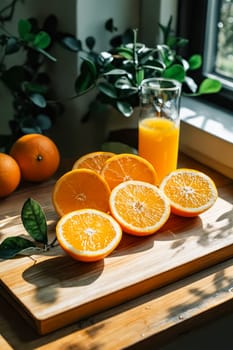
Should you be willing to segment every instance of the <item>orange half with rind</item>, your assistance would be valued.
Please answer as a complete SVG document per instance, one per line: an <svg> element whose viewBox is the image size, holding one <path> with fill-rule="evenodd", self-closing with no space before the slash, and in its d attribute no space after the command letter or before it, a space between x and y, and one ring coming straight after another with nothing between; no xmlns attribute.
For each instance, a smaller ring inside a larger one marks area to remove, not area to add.
<svg viewBox="0 0 233 350"><path fill-rule="evenodd" d="M103 151L97 151L95 152L87 153L76 160L73 165L72 169L76 169L85 168L93 170L99 173L101 172L102 168L106 161L107 160L114 155L115 155L115 153Z"/></svg>
<svg viewBox="0 0 233 350"><path fill-rule="evenodd" d="M202 172L197 170L184 168L180 168L173 171L164 178L160 184L160 188L164 193L170 201L171 209L174 214L187 217L191 217L196 216L204 212L213 206L217 199L218 195L217 189L215 184L213 180L207 175Z"/></svg>
<svg viewBox="0 0 233 350"><path fill-rule="evenodd" d="M126 181L133 180L144 181L153 184L158 184L158 179L157 174L154 168L150 162L139 156L134 154L122 153L123 154L118 154L112 157L106 161L102 169L101 174L109 185L110 189L112 189L120 183Z"/></svg>
<svg viewBox="0 0 233 350"><path fill-rule="evenodd" d="M103 259L111 253L117 247L121 240L122 236L122 230L120 226L109 214L93 209L84 209L80 210L74 211L63 216L58 222L56 226L56 234L58 242L65 252L75 259L85 262L94 262Z"/></svg>
<svg viewBox="0 0 233 350"><path fill-rule="evenodd" d="M110 197L110 211L113 216L121 226L124 232L138 236L145 236L156 233L167 221L170 215L170 205L167 198L157 186L141 181L132 180L119 183L112 191Z"/></svg>
<svg viewBox="0 0 233 350"><path fill-rule="evenodd" d="M109 202L110 190L108 185L106 181L99 174L92 170L88 169L76 169L68 172L61 176L57 181L54 186L52 194L52 201L55 209L59 216L62 216L67 213L75 210L89 208L100 210L106 213L109 209Z"/></svg>

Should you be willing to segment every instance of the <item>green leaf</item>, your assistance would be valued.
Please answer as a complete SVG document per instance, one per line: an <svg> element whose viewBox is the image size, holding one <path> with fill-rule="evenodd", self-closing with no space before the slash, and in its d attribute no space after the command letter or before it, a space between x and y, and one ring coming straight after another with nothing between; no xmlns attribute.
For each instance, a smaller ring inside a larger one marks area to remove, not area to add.
<svg viewBox="0 0 233 350"><path fill-rule="evenodd" d="M20 129L24 134L35 133L42 133L41 127L37 125L34 116L28 115L21 120L20 119L19 125Z"/></svg>
<svg viewBox="0 0 233 350"><path fill-rule="evenodd" d="M174 79L180 82L184 82L185 78L185 72L184 67L178 64L174 64L168 68L163 72L162 76L166 78Z"/></svg>
<svg viewBox="0 0 233 350"><path fill-rule="evenodd" d="M130 117L133 113L133 108L129 103L120 101L117 101L117 107L120 112L126 117Z"/></svg>
<svg viewBox="0 0 233 350"><path fill-rule="evenodd" d="M35 125L29 126L24 126L23 123L21 123L20 128L20 129L23 133L24 134L40 133L41 135L42 131L41 128Z"/></svg>
<svg viewBox="0 0 233 350"><path fill-rule="evenodd" d="M190 68L189 62L185 59L181 58L183 57L177 56L177 59L180 59L180 61L183 67L185 72L187 72Z"/></svg>
<svg viewBox="0 0 233 350"><path fill-rule="evenodd" d="M35 35L32 31L31 33L32 27L32 25L30 21L24 20L20 20L18 24L18 29L19 35L21 39L22 40L27 43L32 43L35 37Z"/></svg>
<svg viewBox="0 0 233 350"><path fill-rule="evenodd" d="M96 65L95 64L91 59L85 58L85 59L82 64L81 67L81 73L84 74L89 73L91 75L92 79L96 79L97 73Z"/></svg>
<svg viewBox="0 0 233 350"><path fill-rule="evenodd" d="M7 40L7 43L5 49L5 54L8 55L13 54L19 51L21 46L20 45L19 40L18 42L17 38L11 37Z"/></svg>
<svg viewBox="0 0 233 350"><path fill-rule="evenodd" d="M9 237L4 240L0 245L0 258L3 259L9 259L15 256L21 252L22 251L30 247L35 247L35 244L31 241L22 237L18 236L19 237Z"/></svg>
<svg viewBox="0 0 233 350"><path fill-rule="evenodd" d="M44 96L38 93L34 93L29 96L29 97L32 102L37 106L41 108L45 108L47 104L46 100L45 100Z"/></svg>
<svg viewBox="0 0 233 350"><path fill-rule="evenodd" d="M189 67L190 65L189 69L191 70L195 70L201 67L202 63L202 59L201 55L195 54L197 55L193 55L189 58L188 63L189 61Z"/></svg>
<svg viewBox="0 0 233 350"><path fill-rule="evenodd" d="M134 90L136 93L137 89L135 86L133 86L131 82L127 77L123 76L116 80L116 81L114 85L117 89L126 90L124 91L129 90Z"/></svg>
<svg viewBox="0 0 233 350"><path fill-rule="evenodd" d="M197 90L198 86L194 80L193 78L186 76L185 78L185 82L190 90L195 94Z"/></svg>
<svg viewBox="0 0 233 350"><path fill-rule="evenodd" d="M143 65L147 63L152 61L153 60L153 56L155 51L155 49L144 49L143 51L138 54L138 58L140 66L141 65ZM151 64L150 62L149 64Z"/></svg>
<svg viewBox="0 0 233 350"><path fill-rule="evenodd" d="M166 67L170 66L174 61L176 56L175 53L175 51L170 49L169 46L165 45L157 45L157 49L159 54L159 59L164 63Z"/></svg>
<svg viewBox="0 0 233 350"><path fill-rule="evenodd" d="M114 86L107 82L100 82L98 85L98 87L100 91L101 92L105 95L111 98L116 99L118 98L117 92Z"/></svg>
<svg viewBox="0 0 233 350"><path fill-rule="evenodd" d="M96 41L94 37L90 36L86 38L85 42L90 51L92 51L95 45Z"/></svg>
<svg viewBox="0 0 233 350"><path fill-rule="evenodd" d="M169 20L166 26L163 25L159 23L159 25L158 23L160 29L161 29L163 36L163 41L166 45L168 40L169 35L171 32L172 16L171 17L170 15Z"/></svg>
<svg viewBox="0 0 233 350"><path fill-rule="evenodd" d="M24 91L27 92L39 93L44 94L48 92L48 87L44 85L37 83L25 81L26 82L23 82L22 86Z"/></svg>
<svg viewBox="0 0 233 350"><path fill-rule="evenodd" d="M166 45L167 44L170 48L174 48L177 42L177 38L173 36L169 36L167 39Z"/></svg>
<svg viewBox="0 0 233 350"><path fill-rule="evenodd" d="M36 48L44 49L48 47L49 46L51 42L51 38L46 32L42 31L40 31L35 37L32 44Z"/></svg>
<svg viewBox="0 0 233 350"><path fill-rule="evenodd" d="M47 231L47 224L45 215L39 203L31 198L28 198L24 204L21 212L21 216L22 222L26 230L29 234L32 237L38 242L42 243L47 244L48 240Z"/></svg>
<svg viewBox="0 0 233 350"><path fill-rule="evenodd" d="M18 23L18 32L21 39L28 41L29 40L25 40L29 37L28 34L30 34L32 27L30 21L26 20L20 19Z"/></svg>
<svg viewBox="0 0 233 350"><path fill-rule="evenodd" d="M108 19L105 23L105 29L111 32L111 33L115 31L117 31L117 27L115 27L114 23L113 18Z"/></svg>
<svg viewBox="0 0 233 350"><path fill-rule="evenodd" d="M129 146L129 145L119 142L107 142L103 144L102 144L101 148L103 151L116 153L117 154L124 153L137 154L137 150L134 148Z"/></svg>
<svg viewBox="0 0 233 350"><path fill-rule="evenodd" d="M15 65L8 69L9 70L4 71L1 77L1 78L4 83L10 90L17 91L21 90L21 83L27 79L25 78L27 78L25 69L21 66L17 66Z"/></svg>
<svg viewBox="0 0 233 350"><path fill-rule="evenodd" d="M140 85L142 81L144 78L144 69L140 68L142 69L138 69L136 73L136 79L137 85Z"/></svg>
<svg viewBox="0 0 233 350"><path fill-rule="evenodd" d="M70 36L66 35L68 36L63 36L59 41L61 45L62 45L67 49L73 52L80 52L78 51L82 50L82 42L73 36L69 35Z"/></svg>
<svg viewBox="0 0 233 350"><path fill-rule="evenodd" d="M203 80L199 87L198 93L201 94L209 94L216 93L220 91L222 86L220 82L217 80L208 78L204 80Z"/></svg>
<svg viewBox="0 0 233 350"><path fill-rule="evenodd" d="M49 117L49 116L42 114L38 114L40 115L37 115L35 119L36 123L40 128L42 130L47 130L51 128L52 127L52 123L50 118Z"/></svg>
<svg viewBox="0 0 233 350"><path fill-rule="evenodd" d="M115 49L116 53L125 58L130 60L133 59L133 50L128 48L122 47L118 47Z"/></svg>
<svg viewBox="0 0 233 350"><path fill-rule="evenodd" d="M188 44L188 40L184 38L172 36L169 36L167 41L167 45L171 48L177 49L175 48L177 47L183 47L187 45Z"/></svg>
<svg viewBox="0 0 233 350"><path fill-rule="evenodd" d="M127 71L122 69L116 68L117 69L113 69L103 74L106 75L122 75L120 76L124 75L128 75L128 72Z"/></svg>
<svg viewBox="0 0 233 350"><path fill-rule="evenodd" d="M91 73L89 72L85 73L87 74L80 74L77 78L75 82L75 90L77 94L81 94L85 92L91 88L93 86L94 86L95 81L92 77Z"/></svg>
<svg viewBox="0 0 233 350"><path fill-rule="evenodd" d="M91 59L85 58L86 59L82 62L81 69L81 73L77 78L75 82L75 90L77 94L81 94L85 92L93 86L95 85L95 81L97 74L97 72L95 64Z"/></svg>
<svg viewBox="0 0 233 350"><path fill-rule="evenodd" d="M105 66L111 63L113 60L114 59L112 54L108 52L104 51L102 52L98 55L97 56L97 61L100 65L104 65Z"/></svg>

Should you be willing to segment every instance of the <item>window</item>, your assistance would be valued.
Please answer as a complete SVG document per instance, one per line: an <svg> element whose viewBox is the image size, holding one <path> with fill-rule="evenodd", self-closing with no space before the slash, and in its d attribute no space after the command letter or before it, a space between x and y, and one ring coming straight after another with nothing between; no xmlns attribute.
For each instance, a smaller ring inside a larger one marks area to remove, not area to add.
<svg viewBox="0 0 233 350"><path fill-rule="evenodd" d="M233 1L227 0L223 0L221 6L219 14L217 38L217 42L216 65L216 73L218 73L224 77L228 80L228 84L233 91Z"/></svg>
<svg viewBox="0 0 233 350"><path fill-rule="evenodd" d="M215 77L221 80L223 86L232 91L233 89L233 0L213 0L209 1L208 0L207 11L206 32L204 50L204 75Z"/></svg>
<svg viewBox="0 0 233 350"><path fill-rule="evenodd" d="M178 0L178 18L177 35L189 39L189 45L182 49L181 55L187 57L198 53L202 55L203 59L203 66L199 72L195 71L194 79L199 83L207 76L216 77L224 82L224 87L219 94L205 95L200 98L182 98L181 119L181 127L180 150L197 160L233 179L233 160L232 156L233 144L233 121L232 117L233 97L232 83L233 79L231 74L233 65L232 58L232 0ZM225 59L230 60L228 65L225 64ZM222 57L224 57L224 66L222 63Z"/></svg>
<svg viewBox="0 0 233 350"><path fill-rule="evenodd" d="M206 98L214 103L218 103L224 107L232 109L233 103L233 0L179 0L178 35L182 36L189 39L189 44L185 54L190 55L196 53L201 53L203 58L203 69L195 77L199 82L205 77L209 77L219 79L224 87L218 95L207 96Z"/></svg>

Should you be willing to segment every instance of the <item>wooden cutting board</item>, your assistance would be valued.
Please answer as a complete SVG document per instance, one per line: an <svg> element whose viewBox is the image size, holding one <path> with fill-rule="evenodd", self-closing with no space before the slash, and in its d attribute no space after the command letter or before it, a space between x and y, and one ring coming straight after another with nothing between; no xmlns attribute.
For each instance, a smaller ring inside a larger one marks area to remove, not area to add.
<svg viewBox="0 0 233 350"><path fill-rule="evenodd" d="M196 218L184 218L172 216L166 224L158 233L146 238L129 236L125 234L119 247L108 257L97 263L81 263L73 260L69 257L58 247L37 256L15 258L10 260L0 261L0 291L30 323L40 334L44 334L138 296L226 259L233 255L233 188L232 183L227 190L223 189L219 191L219 197L214 206L205 213ZM20 219L20 214L23 203L29 196L40 202L45 212L49 227L50 240L54 239L57 218L51 202L51 191L54 181L52 180L43 184L31 186L24 186L7 199L0 201L0 241L9 236L26 234Z"/></svg>

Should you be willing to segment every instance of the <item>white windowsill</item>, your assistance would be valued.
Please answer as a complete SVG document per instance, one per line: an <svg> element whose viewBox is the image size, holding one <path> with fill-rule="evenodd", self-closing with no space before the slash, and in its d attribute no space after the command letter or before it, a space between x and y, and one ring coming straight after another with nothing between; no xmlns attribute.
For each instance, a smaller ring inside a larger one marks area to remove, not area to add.
<svg viewBox="0 0 233 350"><path fill-rule="evenodd" d="M233 179L233 115L228 111L216 107L207 102L201 102L195 98L182 97L181 110L181 123L180 146L180 150L188 155L212 168Z"/></svg>

